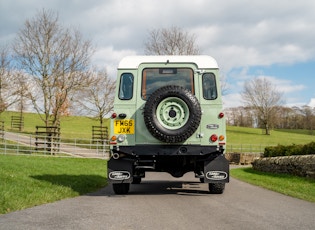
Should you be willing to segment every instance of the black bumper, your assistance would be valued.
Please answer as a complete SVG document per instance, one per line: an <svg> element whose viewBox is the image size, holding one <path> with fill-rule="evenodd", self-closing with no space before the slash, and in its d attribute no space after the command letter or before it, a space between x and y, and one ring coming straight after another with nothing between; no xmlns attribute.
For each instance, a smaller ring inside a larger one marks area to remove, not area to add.
<svg viewBox="0 0 315 230"><path fill-rule="evenodd" d="M213 153L219 153L217 152L223 153L224 150L222 146L211 146L189 145L137 145L135 146L113 146L113 153L132 155L136 156L137 155L149 155L170 156L185 155L198 156L207 155Z"/></svg>

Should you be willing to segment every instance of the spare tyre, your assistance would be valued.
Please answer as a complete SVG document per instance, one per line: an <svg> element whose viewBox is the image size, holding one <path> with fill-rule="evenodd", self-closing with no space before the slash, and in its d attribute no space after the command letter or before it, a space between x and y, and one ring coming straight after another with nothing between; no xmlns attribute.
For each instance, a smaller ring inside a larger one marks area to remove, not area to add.
<svg viewBox="0 0 315 230"><path fill-rule="evenodd" d="M189 138L197 129L199 126L201 118L201 107L196 97L188 90L182 87L173 85L169 85L160 88L150 95L146 103L144 109L144 118L145 124L149 132L156 138L161 141L169 143L175 143L182 142Z"/></svg>

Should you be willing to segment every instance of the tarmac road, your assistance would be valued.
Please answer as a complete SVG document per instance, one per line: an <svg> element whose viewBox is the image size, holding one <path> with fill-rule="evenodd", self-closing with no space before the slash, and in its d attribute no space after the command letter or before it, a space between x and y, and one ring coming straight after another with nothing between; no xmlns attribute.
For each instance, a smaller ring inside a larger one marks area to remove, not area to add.
<svg viewBox="0 0 315 230"><path fill-rule="evenodd" d="M114 195L110 185L95 193L51 203L4 215L0 215L0 229L50 229L105 229L126 230L133 229L137 230L142 229L181 229L197 230L202 229L252 229L256 230L263 229L295 229L315 229L315 204L286 196L238 181L232 178L230 183L226 187L224 194L220 195L207 194L207 184L200 184L190 172L181 178L174 178L164 173L147 173L147 176L140 185L131 185L130 194L122 196Z"/></svg>

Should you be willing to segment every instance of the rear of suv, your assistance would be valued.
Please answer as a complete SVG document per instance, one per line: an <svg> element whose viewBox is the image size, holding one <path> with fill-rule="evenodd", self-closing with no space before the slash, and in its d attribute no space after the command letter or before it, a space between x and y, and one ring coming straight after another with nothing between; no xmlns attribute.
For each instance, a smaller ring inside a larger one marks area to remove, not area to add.
<svg viewBox="0 0 315 230"><path fill-rule="evenodd" d="M219 74L219 70L216 60L209 56L131 56L123 58L119 64L113 114L111 116L110 139L111 158L108 163L108 181L113 184L113 189L116 194L127 194L131 183L141 183L141 179L145 177L146 171L167 172L176 177L181 177L186 173L192 171L201 182L209 184L209 192L219 194L224 192L225 183L229 182L229 164L224 155L226 143L226 130L224 114L222 110L222 103Z"/></svg>

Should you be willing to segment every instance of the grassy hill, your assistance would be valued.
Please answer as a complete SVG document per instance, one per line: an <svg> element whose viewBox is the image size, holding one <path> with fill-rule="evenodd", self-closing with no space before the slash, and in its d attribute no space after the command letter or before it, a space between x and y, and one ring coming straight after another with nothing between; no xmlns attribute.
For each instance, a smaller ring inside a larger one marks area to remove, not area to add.
<svg viewBox="0 0 315 230"><path fill-rule="evenodd" d="M78 116L67 116L61 118L61 137L64 138L92 139L92 126L99 126L99 121L88 117ZM38 114L30 113L24 113L24 126L23 133L35 133L36 129L35 126L43 126L44 122L40 118ZM11 129L11 116L19 116L19 113L15 112L5 112L0 115L0 121L4 121L5 131L15 131ZM105 125L109 125L107 120Z"/></svg>
<svg viewBox="0 0 315 230"><path fill-rule="evenodd" d="M315 140L315 135L311 135L305 130L272 130L270 135L264 135L263 130L259 129L249 128L243 127L227 126L227 141L228 145L263 145L261 146L283 144L283 145L296 144L301 144L308 143ZM63 117L61 120L61 138L77 138L79 139L83 138L90 139L92 136L92 125L99 125L98 121L87 117L77 116L71 116L67 117ZM44 125L40 118L37 114L31 113L24 113L24 128L23 132L28 133L34 133L36 129L35 128L36 125ZM5 126L5 130L11 131L11 116L16 116L20 114L13 112L5 112L1 114L0 119L4 121ZM108 125L108 119L105 124Z"/></svg>
<svg viewBox="0 0 315 230"><path fill-rule="evenodd" d="M260 129L249 128L243 127L227 126L227 140L228 144L253 144L272 145L283 144L281 145L298 144L303 144L308 143L315 140L315 135L311 135L306 131L302 132L301 130L272 130L270 135L265 135L264 130Z"/></svg>

